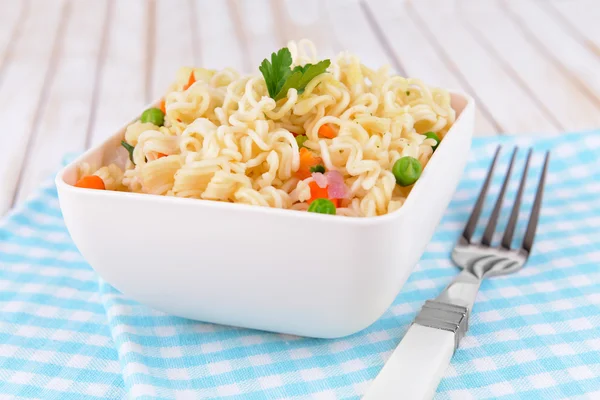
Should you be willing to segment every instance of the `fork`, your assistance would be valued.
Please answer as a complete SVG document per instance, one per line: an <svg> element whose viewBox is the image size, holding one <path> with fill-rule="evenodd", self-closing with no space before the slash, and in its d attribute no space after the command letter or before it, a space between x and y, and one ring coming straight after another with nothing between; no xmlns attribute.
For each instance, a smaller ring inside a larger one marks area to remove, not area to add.
<svg viewBox="0 0 600 400"><path fill-rule="evenodd" d="M518 189L508 222L499 246L492 246L492 240L502 206L503 198L509 183L518 149L515 147L500 191L482 237L478 243L472 240L493 175L494 168L501 150L499 145L495 153L482 188L468 221L452 252L451 259L462 270L436 299L426 301L420 312L412 323L404 337L368 390L363 400L401 399L412 400L431 399L455 351L468 328L468 319L481 283L485 278L517 272L524 266L532 249L540 212L545 181L550 155L546 153L530 216L522 243L519 248L511 247L533 150L529 149Z"/></svg>

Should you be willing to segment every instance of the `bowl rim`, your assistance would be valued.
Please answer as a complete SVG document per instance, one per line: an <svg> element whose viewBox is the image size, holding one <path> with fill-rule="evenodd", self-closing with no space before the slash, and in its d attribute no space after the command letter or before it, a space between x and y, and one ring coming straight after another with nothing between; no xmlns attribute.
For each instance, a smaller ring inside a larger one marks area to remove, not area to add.
<svg viewBox="0 0 600 400"><path fill-rule="evenodd" d="M299 212L295 210L263 207L246 204L158 195L153 195L144 193L124 192L104 190L85 190L65 182L64 177L67 172L74 168L117 137L122 137L127 126L136 121L138 116L120 127L117 131L95 146L91 147L61 168L55 177L55 185L59 191L77 193L84 196L103 197L115 197L126 199L132 199L139 202L151 202L160 204L187 205L197 204L196 207L218 210L226 210L240 213L249 212L267 216L271 215L283 218L299 218L316 221L321 220L330 223L369 226L384 224L389 221L401 218L417 196L412 194L419 191L421 179L416 182L401 208L384 215L368 217L356 217L334 218L338 216L317 213ZM474 99L462 91L446 89L452 97L458 97L467 102L446 135L449 135L456 131L456 127L463 118L464 113L474 106ZM428 171L435 170L439 159L434 152L423 173L428 175ZM147 105L142 109L153 107L160 103L160 98Z"/></svg>

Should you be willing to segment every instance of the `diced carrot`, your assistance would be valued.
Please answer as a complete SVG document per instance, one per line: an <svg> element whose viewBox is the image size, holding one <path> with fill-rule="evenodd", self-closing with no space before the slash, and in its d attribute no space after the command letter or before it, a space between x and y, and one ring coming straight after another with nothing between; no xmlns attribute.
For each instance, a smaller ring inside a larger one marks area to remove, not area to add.
<svg viewBox="0 0 600 400"><path fill-rule="evenodd" d="M90 176L85 176L78 180L76 184L75 185L76 187L93 189L105 190L105 185L103 180L99 176L93 175L88 175Z"/></svg>
<svg viewBox="0 0 600 400"><path fill-rule="evenodd" d="M166 107L165 100L163 99L160 104L160 109L165 115L166 113Z"/></svg>
<svg viewBox="0 0 600 400"><path fill-rule="evenodd" d="M328 195L328 191L327 187L323 188L320 187L315 181L309 183L309 185L311 192L311 196L309 200L307 200L308 205L309 204L313 201L319 198L323 198L328 199L332 201L336 207L336 208L339 207L339 203L340 199L329 199Z"/></svg>
<svg viewBox="0 0 600 400"><path fill-rule="evenodd" d="M309 183L309 184L311 195L310 199L306 202L309 204L316 199L321 198L328 198L328 194L327 187L323 188L320 187L315 181Z"/></svg>
<svg viewBox="0 0 600 400"><path fill-rule="evenodd" d="M193 70L190 74L188 81L188 83L182 88L185 90L186 90L190 87L196 82L194 73Z"/></svg>
<svg viewBox="0 0 600 400"><path fill-rule="evenodd" d="M164 157L168 156L166 155L168 154L160 153L161 152L157 153L157 157L156 158L158 159Z"/></svg>
<svg viewBox="0 0 600 400"><path fill-rule="evenodd" d="M337 134L335 130L328 125L324 124L319 128L318 133L319 136L322 137L331 139L337 136Z"/></svg>
<svg viewBox="0 0 600 400"><path fill-rule="evenodd" d="M300 158L300 166L297 172L296 171L296 176L301 179L306 179L311 175L310 168L311 167L322 163L321 159L319 157L315 157L311 151L304 147L299 150Z"/></svg>

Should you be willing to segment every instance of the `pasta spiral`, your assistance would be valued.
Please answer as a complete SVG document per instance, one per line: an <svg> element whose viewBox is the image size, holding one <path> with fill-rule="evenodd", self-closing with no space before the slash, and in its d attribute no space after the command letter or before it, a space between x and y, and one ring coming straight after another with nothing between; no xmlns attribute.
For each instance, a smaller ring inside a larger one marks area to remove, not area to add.
<svg viewBox="0 0 600 400"><path fill-rule="evenodd" d="M270 97L263 77L259 75L243 76L230 69L215 71L198 68L182 68L164 99L165 119L162 127L137 121L127 126L124 140L133 147L132 160L119 167L113 163L94 172L104 180L107 189L237 203L306 211L314 178L299 175L301 156L296 136L307 135L303 146L321 161L327 171L338 171L349 191L336 210L339 215L368 217L387 214L401 207L411 188L397 187L392 167L403 156L415 157L425 167L437 142L423 134L432 131L442 139L456 119L450 103L450 94L442 89L429 87L419 80L389 74L387 66L374 70L362 65L357 56L344 52L333 59L327 72L314 77L301 93L292 87L283 99L276 101ZM316 50L311 42L302 40L288 43L294 66L317 62ZM326 125L335 132L335 137L322 137L321 128ZM186 85L191 72L196 82ZM82 171L91 171L88 165Z"/></svg>

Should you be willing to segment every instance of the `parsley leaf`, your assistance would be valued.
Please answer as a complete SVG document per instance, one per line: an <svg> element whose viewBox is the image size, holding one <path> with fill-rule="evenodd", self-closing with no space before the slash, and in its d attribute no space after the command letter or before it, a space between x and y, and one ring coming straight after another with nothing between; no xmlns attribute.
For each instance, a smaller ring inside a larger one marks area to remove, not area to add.
<svg viewBox="0 0 600 400"><path fill-rule="evenodd" d="M323 165L319 164L314 166L313 166L309 169L311 173L325 173L325 168Z"/></svg>
<svg viewBox="0 0 600 400"><path fill-rule="evenodd" d="M298 93L301 94L312 79L326 71L330 64L330 60L323 60L316 64L308 64L294 68L293 73L292 73L274 99L278 100L285 97L289 89L293 88L297 89Z"/></svg>
<svg viewBox="0 0 600 400"><path fill-rule="evenodd" d="M277 101L285 97L290 88L295 88L300 95L312 79L326 71L330 64L330 60L325 60L321 61L316 64L307 64L303 66L297 66L291 69L292 59L291 54L288 48L282 48L276 53L272 53L270 63L268 59L263 60L259 68L265 80L268 92L270 97Z"/></svg>
<svg viewBox="0 0 600 400"><path fill-rule="evenodd" d="M133 155L134 147L123 140L122 139L121 144L129 153L129 157L131 161L135 166L135 164L133 160Z"/></svg>
<svg viewBox="0 0 600 400"><path fill-rule="evenodd" d="M274 98L279 93L291 73L292 56L288 48L284 47L277 52L271 54L271 63L268 59L264 59L259 68L265 80L270 98Z"/></svg>
<svg viewBox="0 0 600 400"><path fill-rule="evenodd" d="M311 64L307 64L303 66L301 65L296 66L292 71L292 74L299 71L299 72L303 73L306 72L306 71Z"/></svg>

